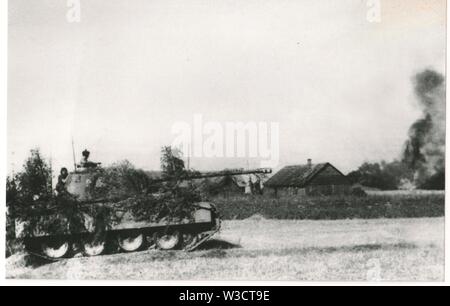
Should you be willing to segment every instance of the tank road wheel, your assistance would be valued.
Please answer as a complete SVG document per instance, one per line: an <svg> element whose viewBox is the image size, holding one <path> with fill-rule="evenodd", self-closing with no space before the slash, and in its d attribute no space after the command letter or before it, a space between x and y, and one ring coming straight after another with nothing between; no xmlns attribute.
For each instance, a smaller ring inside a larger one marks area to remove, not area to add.
<svg viewBox="0 0 450 306"><path fill-rule="evenodd" d="M198 239L197 235L196 235L192 233L183 233L182 236L183 242L182 242L184 250L189 248L197 243Z"/></svg>
<svg viewBox="0 0 450 306"><path fill-rule="evenodd" d="M62 239L49 239L42 242L41 247L42 253L46 256L53 259L56 259L64 257L68 252L70 248L70 243Z"/></svg>
<svg viewBox="0 0 450 306"><path fill-rule="evenodd" d="M119 233L118 236L118 243L121 249L127 252L131 252L136 251L143 245L144 241L144 237L142 233L138 232L126 232L124 233Z"/></svg>
<svg viewBox="0 0 450 306"><path fill-rule="evenodd" d="M174 249L179 245L180 241L180 235L178 231L174 231L176 232L168 233L158 233L156 239L156 243L159 249L164 250L170 250Z"/></svg>
<svg viewBox="0 0 450 306"><path fill-rule="evenodd" d="M83 253L87 256L96 256L100 255L104 252L106 244L106 240L102 238L98 238L91 236L84 239L83 238L82 243Z"/></svg>

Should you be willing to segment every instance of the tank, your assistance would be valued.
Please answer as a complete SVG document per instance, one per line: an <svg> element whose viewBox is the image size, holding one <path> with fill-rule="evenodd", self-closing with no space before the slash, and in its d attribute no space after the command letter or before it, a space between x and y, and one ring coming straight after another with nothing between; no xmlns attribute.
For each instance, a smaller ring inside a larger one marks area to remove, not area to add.
<svg viewBox="0 0 450 306"><path fill-rule="evenodd" d="M208 202L200 202L195 204L191 216L182 219L161 217L154 221L140 221L129 211L119 211L120 222L106 228L96 226L99 220L88 213L83 214L84 230L75 231L68 229L65 234L51 235L40 228L38 224L33 227L32 234L28 231L24 231L27 220L16 221L16 238L23 238L28 253L54 260L71 257L80 253L86 256L96 256L109 252L132 252L144 249L177 250L192 251L209 239L220 230L221 221L215 206ZM87 208L98 207L107 207L115 205L115 201L108 199L97 199L92 195L91 190L97 171L93 169L76 170L68 174L65 184L65 188L68 194L75 196L80 203ZM242 169L203 173L180 178L185 181L194 179L251 174L264 174L271 173L271 169L240 170ZM152 184L160 184L170 180L168 179L151 180Z"/></svg>

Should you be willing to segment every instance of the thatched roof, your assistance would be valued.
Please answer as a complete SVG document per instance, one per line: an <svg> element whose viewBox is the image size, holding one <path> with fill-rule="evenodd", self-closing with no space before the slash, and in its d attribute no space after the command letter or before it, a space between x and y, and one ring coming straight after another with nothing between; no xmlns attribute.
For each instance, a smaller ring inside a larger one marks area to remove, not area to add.
<svg viewBox="0 0 450 306"><path fill-rule="evenodd" d="M320 163L320 164L288 166L282 169L268 180L265 184L266 187L297 187L302 188L309 184L309 183L314 177L328 166L334 167L329 163ZM335 169L339 172L339 170Z"/></svg>

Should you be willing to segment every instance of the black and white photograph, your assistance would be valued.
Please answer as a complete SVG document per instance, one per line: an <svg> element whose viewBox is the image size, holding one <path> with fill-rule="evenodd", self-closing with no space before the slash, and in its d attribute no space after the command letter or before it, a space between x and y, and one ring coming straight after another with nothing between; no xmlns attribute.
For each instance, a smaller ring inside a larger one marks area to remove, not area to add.
<svg viewBox="0 0 450 306"><path fill-rule="evenodd" d="M117 281L232 283L237 282L391 284L414 283L437 284L445 282L445 221L447 0L7 0L7 53L5 110L4 211L5 282L26 281L86 282ZM219 296L184 291L175 297L180 301L197 300L212 304ZM270 300L267 292L237 292L241 300Z"/></svg>

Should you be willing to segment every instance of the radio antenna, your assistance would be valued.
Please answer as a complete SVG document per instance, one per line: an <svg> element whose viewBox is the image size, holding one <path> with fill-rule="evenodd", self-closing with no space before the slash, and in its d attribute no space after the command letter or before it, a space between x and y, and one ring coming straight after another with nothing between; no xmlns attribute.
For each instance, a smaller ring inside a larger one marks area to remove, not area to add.
<svg viewBox="0 0 450 306"><path fill-rule="evenodd" d="M72 146L73 156L74 168L75 173L76 171L76 163L75 150L73 136L72 139Z"/></svg>
<svg viewBox="0 0 450 306"><path fill-rule="evenodd" d="M49 159L50 167L50 179L51 181L50 194L53 187L53 167L52 152L50 154L50 161Z"/></svg>
<svg viewBox="0 0 450 306"><path fill-rule="evenodd" d="M191 155L191 150L190 143L188 143L188 147L187 158L187 170L190 170L190 166L191 158L190 153Z"/></svg>

